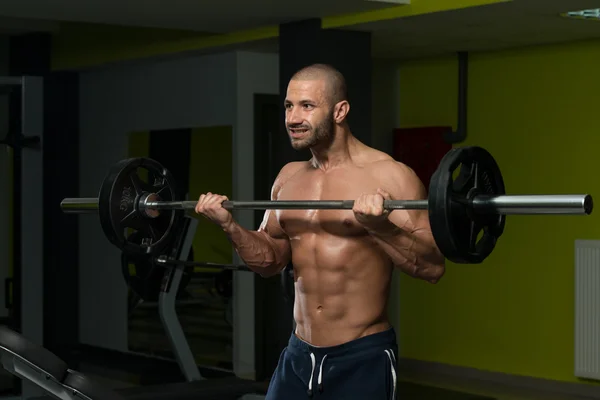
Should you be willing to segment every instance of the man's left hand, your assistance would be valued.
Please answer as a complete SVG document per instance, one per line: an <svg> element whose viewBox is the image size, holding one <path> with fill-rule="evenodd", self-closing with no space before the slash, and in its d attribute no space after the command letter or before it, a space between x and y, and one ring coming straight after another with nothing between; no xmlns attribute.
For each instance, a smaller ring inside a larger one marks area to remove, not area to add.
<svg viewBox="0 0 600 400"><path fill-rule="evenodd" d="M384 209L384 200L391 200L391 195L382 189L379 188L375 194L364 194L355 200L352 211L354 212L355 217L359 223L369 230L376 231L382 228L387 228L392 223L387 219L391 210Z"/></svg>

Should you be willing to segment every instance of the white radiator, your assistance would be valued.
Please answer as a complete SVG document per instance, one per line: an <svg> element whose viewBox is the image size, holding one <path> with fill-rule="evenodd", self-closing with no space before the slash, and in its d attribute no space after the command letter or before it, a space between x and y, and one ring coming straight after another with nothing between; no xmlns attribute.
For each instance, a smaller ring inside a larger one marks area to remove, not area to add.
<svg viewBox="0 0 600 400"><path fill-rule="evenodd" d="M575 240L575 377L600 380L600 241L592 240Z"/></svg>

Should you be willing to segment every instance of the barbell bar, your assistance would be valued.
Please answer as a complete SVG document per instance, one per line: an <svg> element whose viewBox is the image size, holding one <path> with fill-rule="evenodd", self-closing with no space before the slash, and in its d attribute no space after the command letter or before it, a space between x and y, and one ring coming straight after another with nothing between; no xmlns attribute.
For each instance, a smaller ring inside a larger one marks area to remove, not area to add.
<svg viewBox="0 0 600 400"><path fill-rule="evenodd" d="M160 256L155 260L158 265L171 266L198 267L215 268L221 270L244 271L252 271L247 265L239 264L226 264L209 262L187 261L172 259L170 259L165 256Z"/></svg>
<svg viewBox="0 0 600 400"><path fill-rule="evenodd" d="M384 200L384 207L389 210L428 210L432 234L440 250L448 260L458 263L480 263L491 254L504 230L506 215L590 215L593 209L593 200L591 194L534 194L506 195L503 177L499 167L492 155L485 149L475 146L453 148L444 156L431 177L427 200ZM102 184L97 198L65 198L60 205L64 213L75 214L98 213L101 225L109 241L123 251L132 253L159 254L171 236L181 216L180 210L192 210L197 206L197 201L179 201L176 194L175 181L169 171L156 161L148 158L134 158L120 161L111 167ZM221 203L228 210L246 209L250 210L265 209L328 209L349 210L353 208L354 200L289 200L267 201L228 201ZM144 239L139 244L129 240L126 232L132 229L143 233ZM140 169L147 170L148 182L144 181Z"/></svg>
<svg viewBox="0 0 600 400"><path fill-rule="evenodd" d="M483 195L474 195L467 206L477 213L510 215L525 214L533 215L540 214L589 215L592 211L593 207L592 195L587 194L567 194L565 195L501 195L497 196ZM310 200L306 201L286 200L278 201L225 201L220 205L227 210L265 210L269 209L284 210L315 210L319 209L342 210L351 210L354 204L354 200ZM98 198L65 198L61 203L61 208L64 213L71 214L98 213ZM194 210L198 201L147 201L146 197L142 197L137 206L140 211L149 210ZM428 210L428 200L384 200L384 209L389 210Z"/></svg>

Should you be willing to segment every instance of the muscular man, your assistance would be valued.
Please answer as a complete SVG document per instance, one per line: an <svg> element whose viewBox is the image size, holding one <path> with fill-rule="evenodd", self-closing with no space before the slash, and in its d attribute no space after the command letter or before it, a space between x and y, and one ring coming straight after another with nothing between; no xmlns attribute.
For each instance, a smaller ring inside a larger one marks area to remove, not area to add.
<svg viewBox="0 0 600 400"><path fill-rule="evenodd" d="M267 399L292 400L313 397L325 399L392 399L396 392L396 366L397 354L396 335L386 315L386 310L393 267L412 276L435 284L444 275L445 261L431 235L427 210L386 212L382 207L384 199L425 199L426 193L423 184L411 169L382 152L367 146L353 136L347 123L350 106L347 99L344 77L332 67L318 64L302 69L293 76L288 85L285 106L287 131L294 149L310 149L313 157L307 161L289 163L282 168L272 187L272 200L334 200L355 199L354 210L267 210L257 232L242 228L221 205L226 196L209 193L200 196L195 210L220 226L245 264L264 278L277 274L291 261L294 267L295 285L294 315L296 327L271 379Z"/></svg>

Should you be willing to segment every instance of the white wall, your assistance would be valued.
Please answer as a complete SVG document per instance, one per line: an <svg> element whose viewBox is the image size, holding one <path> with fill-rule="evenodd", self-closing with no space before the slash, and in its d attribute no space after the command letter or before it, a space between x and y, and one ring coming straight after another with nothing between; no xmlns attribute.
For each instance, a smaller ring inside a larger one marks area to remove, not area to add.
<svg viewBox="0 0 600 400"><path fill-rule="evenodd" d="M95 197L106 172L111 165L127 156L128 135L131 131L217 125L235 125L236 115L236 53L228 53L149 62L124 66L113 66L100 70L82 72L80 83L80 197ZM127 350L127 291L121 274L120 253L104 236L97 217L93 215L83 215L79 217L80 225L80 339L82 343L123 351Z"/></svg>
<svg viewBox="0 0 600 400"><path fill-rule="evenodd" d="M254 115L253 97L255 93L266 94L279 94L279 58L277 54L270 54L243 52L237 52L237 109L234 140L234 198L240 200L254 199ZM235 371L238 376L253 379L255 375L254 362L255 358L254 311L254 277L249 274L234 274L234 330L234 359ZM250 228L254 226L254 212L243 211L235 214L236 220L244 226ZM236 263L242 262L234 252L234 258Z"/></svg>

